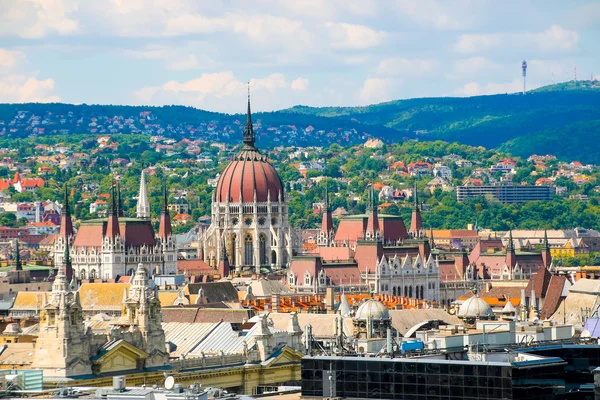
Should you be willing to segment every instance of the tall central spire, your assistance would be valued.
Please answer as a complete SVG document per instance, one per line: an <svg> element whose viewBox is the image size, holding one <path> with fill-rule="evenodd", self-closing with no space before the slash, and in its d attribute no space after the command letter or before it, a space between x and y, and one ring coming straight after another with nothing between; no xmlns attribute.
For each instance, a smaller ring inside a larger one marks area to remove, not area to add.
<svg viewBox="0 0 600 400"><path fill-rule="evenodd" d="M247 118L246 125L244 133L243 142L245 147L249 147L253 149L255 144L255 138L252 121L251 115L250 96L250 84L248 81L248 95L247 114Z"/></svg>
<svg viewBox="0 0 600 400"><path fill-rule="evenodd" d="M136 209L136 214L137 218L142 219L150 219L150 207L148 199L145 178L144 170L142 168L140 183L138 198Z"/></svg>

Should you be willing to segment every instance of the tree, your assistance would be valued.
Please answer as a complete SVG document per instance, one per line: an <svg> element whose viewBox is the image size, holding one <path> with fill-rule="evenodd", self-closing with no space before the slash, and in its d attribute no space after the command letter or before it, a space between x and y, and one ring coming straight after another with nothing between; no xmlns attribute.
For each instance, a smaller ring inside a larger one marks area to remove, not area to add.
<svg viewBox="0 0 600 400"><path fill-rule="evenodd" d="M0 225L2 226L9 227L13 227L13 228L17 226L17 218L15 214L13 213L5 213L0 215Z"/></svg>

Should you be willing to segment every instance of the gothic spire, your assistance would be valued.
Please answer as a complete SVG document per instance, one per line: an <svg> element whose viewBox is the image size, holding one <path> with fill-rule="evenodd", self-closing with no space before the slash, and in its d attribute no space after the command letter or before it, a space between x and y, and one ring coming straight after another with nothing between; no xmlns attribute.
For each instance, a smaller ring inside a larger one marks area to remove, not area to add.
<svg viewBox="0 0 600 400"><path fill-rule="evenodd" d="M111 199L111 205L109 211L108 219L106 229L106 236L113 238L120 235L120 231L118 217L118 212L116 202L116 196L115 187L113 184L112 188Z"/></svg>
<svg viewBox="0 0 600 400"><path fill-rule="evenodd" d="M328 192L328 183L326 179L325 196L324 201L324 205L321 230L328 238L333 229L333 223L332 216L330 208Z"/></svg>
<svg viewBox="0 0 600 400"><path fill-rule="evenodd" d="M379 231L379 224L378 217L377 206L375 198L375 194L373 184L371 184L370 188L370 192L368 210L367 228L365 233L369 235L370 238L375 239L378 237Z"/></svg>
<svg viewBox="0 0 600 400"><path fill-rule="evenodd" d="M430 245L431 249L434 249L435 247L435 245L433 231L432 227L430 225L430 235L429 239L430 241Z"/></svg>
<svg viewBox="0 0 600 400"><path fill-rule="evenodd" d="M65 244L65 248L63 258L63 262L64 272L66 276L68 281L71 281L73 277L72 263L71 261L69 245L68 241L66 241Z"/></svg>
<svg viewBox="0 0 600 400"><path fill-rule="evenodd" d="M418 192L416 182L415 183L413 193L414 202L412 215L411 220L410 231L414 237L420 236L419 235L422 230L422 218L420 213L420 209L418 201Z"/></svg>
<svg viewBox="0 0 600 400"><path fill-rule="evenodd" d="M163 201L159 227L159 236L163 239L167 239L172 234L172 230L170 216L168 209L167 187L166 184L163 187Z"/></svg>
<svg viewBox="0 0 600 400"><path fill-rule="evenodd" d="M243 138L243 142L245 147L254 149L255 139L251 115L250 96L250 84L248 81L248 94L247 115L247 119Z"/></svg>
<svg viewBox="0 0 600 400"><path fill-rule="evenodd" d="M68 241L68 237L73 235L73 229L71 216L69 207L68 190L68 185L65 184L63 206L61 212L61 218L60 235Z"/></svg>
<svg viewBox="0 0 600 400"><path fill-rule="evenodd" d="M150 207L148 198L147 193L145 178L144 170L142 168L141 174L139 190L137 206L136 207L136 214L137 218L142 219L150 219Z"/></svg>
<svg viewBox="0 0 600 400"><path fill-rule="evenodd" d="M124 213L121 195L120 183L118 181L117 183L117 213L119 217L124 217Z"/></svg>

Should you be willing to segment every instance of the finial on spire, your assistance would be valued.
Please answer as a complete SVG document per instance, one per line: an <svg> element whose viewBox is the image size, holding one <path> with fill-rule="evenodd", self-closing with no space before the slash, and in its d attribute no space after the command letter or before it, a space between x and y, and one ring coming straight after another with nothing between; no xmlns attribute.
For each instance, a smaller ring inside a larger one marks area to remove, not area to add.
<svg viewBox="0 0 600 400"><path fill-rule="evenodd" d="M112 188L111 189L111 205L110 214L115 216L119 216L118 215L117 199L116 196L115 185L113 184Z"/></svg>
<svg viewBox="0 0 600 400"><path fill-rule="evenodd" d="M168 212L168 202L167 189L166 182L163 186L163 196L162 213L165 214Z"/></svg>
<svg viewBox="0 0 600 400"><path fill-rule="evenodd" d="M65 184L64 193L63 207L61 211L61 214L65 215L69 215L69 210L68 191L68 186L69 185Z"/></svg>
<svg viewBox="0 0 600 400"><path fill-rule="evenodd" d="M248 82L248 93L247 116L247 120L245 129L244 133L243 142L246 147L254 148L255 140L251 115L250 94L250 82Z"/></svg>

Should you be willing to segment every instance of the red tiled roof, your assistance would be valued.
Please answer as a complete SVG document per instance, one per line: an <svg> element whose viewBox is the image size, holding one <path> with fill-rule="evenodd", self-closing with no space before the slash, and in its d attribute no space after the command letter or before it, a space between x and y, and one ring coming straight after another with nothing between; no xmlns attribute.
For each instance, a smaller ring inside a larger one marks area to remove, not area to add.
<svg viewBox="0 0 600 400"><path fill-rule="evenodd" d="M177 260L177 271L181 274L185 272L188 274L198 275L203 274L214 274L216 271L205 262L199 259L192 259L188 260Z"/></svg>
<svg viewBox="0 0 600 400"><path fill-rule="evenodd" d="M293 258L290 268L296 275L299 279L303 278L306 271L310 272L311 276L316 276L320 271L322 267L322 262L320 258L315 256L316 257L297 257Z"/></svg>
<svg viewBox="0 0 600 400"><path fill-rule="evenodd" d="M24 187L43 187L45 182L43 178L25 178L21 180L21 186Z"/></svg>
<svg viewBox="0 0 600 400"><path fill-rule="evenodd" d="M156 243L154 232L149 221L119 221L119 230L121 237L123 237L127 246L141 246L143 245L154 246ZM73 246L78 247L102 247L102 239L106 231L107 222L105 220L101 223L82 224L76 234Z"/></svg>
<svg viewBox="0 0 600 400"><path fill-rule="evenodd" d="M341 267L335 266L325 266L325 273L333 285L339 285L358 284L362 281L359 270L357 266L345 266Z"/></svg>
<svg viewBox="0 0 600 400"><path fill-rule="evenodd" d="M280 194L283 194L283 184L275 168L257 150L242 150L236 157L225 169L219 179L216 190L216 197L218 202L224 202L228 201L227 196L229 196L229 201L237 203L242 202L253 202L255 194L258 202L266 202L269 192L271 201L277 201Z"/></svg>
<svg viewBox="0 0 600 400"><path fill-rule="evenodd" d="M316 247L311 253L315 255L319 255L323 260L327 262L338 261L347 261L352 259L354 255L353 250L349 247Z"/></svg>
<svg viewBox="0 0 600 400"><path fill-rule="evenodd" d="M552 276L550 283L548 287L540 315L540 319L547 319L555 313L558 308L561 301L561 295L565 285L566 281L566 277L562 276L558 276L554 275L556 276Z"/></svg>

